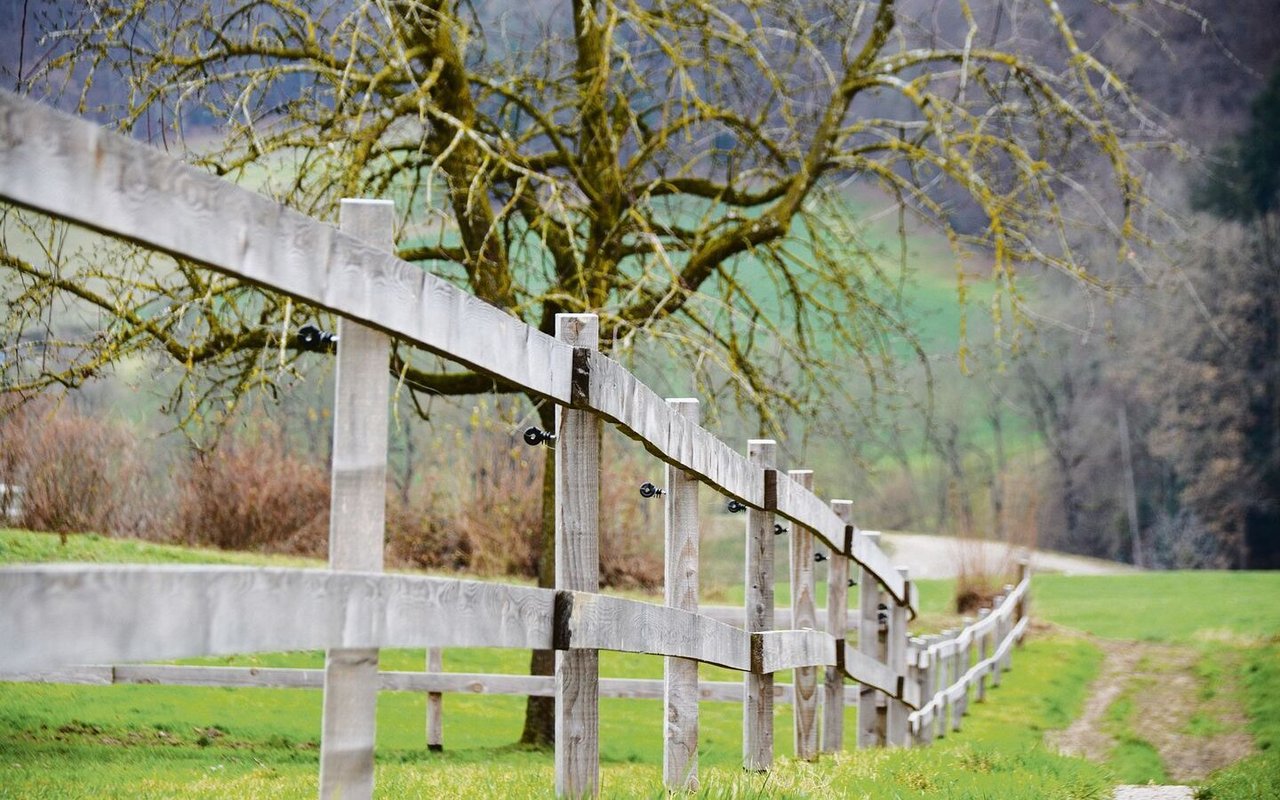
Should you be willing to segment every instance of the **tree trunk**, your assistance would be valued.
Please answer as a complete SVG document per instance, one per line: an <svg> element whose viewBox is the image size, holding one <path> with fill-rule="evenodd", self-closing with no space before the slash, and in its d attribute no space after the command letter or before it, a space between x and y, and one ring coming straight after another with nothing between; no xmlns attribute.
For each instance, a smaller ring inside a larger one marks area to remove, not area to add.
<svg viewBox="0 0 1280 800"><path fill-rule="evenodd" d="M541 548L538 571L538 587L555 588L555 450L553 445L546 454L542 487L542 517ZM550 747L554 745L554 716L555 702L553 697L531 697L527 698L525 722L519 744L536 747ZM553 675L555 664L554 650L533 650L531 659L530 675ZM544 402L539 408L540 425L544 431L553 431L555 424L555 404Z"/></svg>

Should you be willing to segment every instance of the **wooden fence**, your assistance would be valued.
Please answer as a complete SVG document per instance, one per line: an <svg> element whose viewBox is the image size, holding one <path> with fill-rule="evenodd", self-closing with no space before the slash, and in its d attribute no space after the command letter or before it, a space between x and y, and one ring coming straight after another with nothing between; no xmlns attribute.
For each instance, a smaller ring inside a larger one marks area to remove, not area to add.
<svg viewBox="0 0 1280 800"><path fill-rule="evenodd" d="M393 255L391 203L347 199L338 230L90 124L0 90L0 198L177 256L339 314L329 570L196 566L36 565L0 569L0 667L11 679L257 685L324 686L320 796L369 797L373 784L374 708L378 689L548 694L556 697L555 791L563 797L591 796L599 792L598 699L603 696L662 696L665 723L664 782L673 791L697 787L698 700L741 699L744 717L743 764L764 771L773 763L773 703L793 702L795 754L809 760L844 747L843 705L857 698L857 746L907 745L958 726L972 690L980 698L1009 664L1012 645L1025 631L1026 576L983 618L944 639L909 639L906 625L917 609L917 593L905 570L892 568L874 533L856 527L850 500L824 502L812 493L812 472L777 469L775 442L751 439L741 454L700 426L696 399L663 400L619 364L600 353L594 315L558 315L556 336L549 336ZM382 573L388 391L388 347L392 336L556 403L556 587L551 589ZM610 422L668 465L666 479L666 593L663 605L603 595L598 579L600 439L602 423ZM739 620L725 621L698 610L698 491L705 484L744 508L746 600ZM379 648L474 646L556 650L555 677L464 675L378 672ZM324 671L76 665L302 649L326 650ZM600 649L666 656L661 693L657 682L599 679ZM790 628L775 628L773 543L779 529L789 535ZM699 661L744 672L742 685L698 685ZM818 626L815 561L826 561L828 609ZM847 595L856 569L859 603L850 633ZM782 669L796 671L789 693L773 683Z"/></svg>

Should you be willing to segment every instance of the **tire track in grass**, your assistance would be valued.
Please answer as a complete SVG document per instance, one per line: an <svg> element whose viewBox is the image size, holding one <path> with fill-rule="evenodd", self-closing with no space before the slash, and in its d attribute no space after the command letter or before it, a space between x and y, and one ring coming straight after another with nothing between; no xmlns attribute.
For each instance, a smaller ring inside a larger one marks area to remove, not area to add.
<svg viewBox="0 0 1280 800"><path fill-rule="evenodd" d="M1098 639L1096 643L1105 653L1104 665L1090 691L1083 714L1066 729L1049 735L1049 744L1065 754L1081 756L1111 766L1125 782L1135 783L1176 781L1182 783L1200 781L1212 771L1234 763L1254 751L1236 684L1238 652L1234 649Z"/></svg>

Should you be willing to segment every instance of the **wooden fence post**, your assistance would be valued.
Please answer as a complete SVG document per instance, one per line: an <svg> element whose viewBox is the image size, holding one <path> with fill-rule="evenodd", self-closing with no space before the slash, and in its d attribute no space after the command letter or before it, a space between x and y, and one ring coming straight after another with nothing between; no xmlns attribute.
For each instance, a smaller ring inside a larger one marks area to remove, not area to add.
<svg viewBox="0 0 1280 800"><path fill-rule="evenodd" d="M429 692L427 696L426 727L426 737L428 752L443 752L443 703L442 692ZM442 656L442 649L437 647L428 647L426 657L426 668L429 673L443 673Z"/></svg>
<svg viewBox="0 0 1280 800"><path fill-rule="evenodd" d="M993 654L998 650L1003 641L1005 634L1005 617L1001 614L994 625L992 646ZM1002 670L998 659L991 667L991 684L994 689L1000 686ZM1004 594L996 596L993 600L993 613L999 614L1004 600Z"/></svg>
<svg viewBox="0 0 1280 800"><path fill-rule="evenodd" d="M908 640L907 625L908 610L905 604L890 600L885 652L887 664L894 673L899 676L899 688L900 692L907 673L906 649ZM907 745L907 728L910 709L900 698L892 697L887 700L887 713L885 737L885 745L901 747ZM897 571L901 576L909 590L909 570L905 567L897 567Z"/></svg>
<svg viewBox="0 0 1280 800"><path fill-rule="evenodd" d="M811 530L802 525L792 524L790 528L790 580L792 629L816 629L815 582L815 553L814 536ZM795 758L813 761L818 757L819 747L817 705L817 667L810 666L793 669L793 738ZM814 478L812 470L790 470L787 475L804 489L812 491Z"/></svg>
<svg viewBox="0 0 1280 800"><path fill-rule="evenodd" d="M1030 556L1025 554L1017 561L1017 581L1019 585L1030 576L1031 572ZM1021 595L1018 602L1014 619L1015 623L1020 621L1028 615L1030 606L1029 589ZM1024 639L1019 639L1017 643L1018 647L1022 647Z"/></svg>
<svg viewBox="0 0 1280 800"><path fill-rule="evenodd" d="M848 612L849 553L852 548L852 501L836 499L831 501L831 509L846 525L842 552L831 552L829 556L827 591L827 631L836 641L838 665L827 667L825 671L822 734L822 751L834 753L843 749L845 692L844 688L845 678L843 670L839 664L843 661Z"/></svg>
<svg viewBox="0 0 1280 800"><path fill-rule="evenodd" d="M939 676L939 663L935 655L927 653L924 668L922 702L927 703L933 700L937 692ZM935 737L935 722L939 710L935 705L927 718L921 720L919 736L925 744L932 743ZM926 649L937 643L940 637L934 633L924 637L924 645Z"/></svg>
<svg viewBox="0 0 1280 800"><path fill-rule="evenodd" d="M745 628L748 632L771 631L774 626L774 513L770 510L749 508L746 513ZM771 767L773 755L773 675L753 671L744 674L743 733L744 769L764 772ZM748 440L747 453L752 466L765 470L766 500L775 500L776 490L773 486L775 478L776 442L772 440Z"/></svg>
<svg viewBox="0 0 1280 800"><path fill-rule="evenodd" d="M942 636L944 649L939 660L939 691L946 691L954 682L954 649L955 629L944 629ZM939 713L936 723L936 733L939 738L945 738L950 729L950 717L953 711L951 699L947 695L942 698L939 707Z"/></svg>
<svg viewBox="0 0 1280 800"><path fill-rule="evenodd" d="M911 637L908 642L907 653L907 684L916 687L922 703L927 702L928 696L925 684L924 659L925 640L920 637ZM918 746L924 738L919 734L922 729L919 725L913 731L908 720L908 729L907 746Z"/></svg>
<svg viewBox="0 0 1280 800"><path fill-rule="evenodd" d="M698 477L692 473L667 464L666 471L665 540L665 601L668 606L694 612L698 610L699 562ZM698 662L689 659L666 657L664 670L665 742L663 761L663 781L668 791L696 791L698 787L698 757L699 709ZM700 420L700 407L697 399L668 399L666 403L695 426Z"/></svg>
<svg viewBox="0 0 1280 800"><path fill-rule="evenodd" d="M978 662L985 662L991 653L990 644L991 633L987 631L978 636ZM987 685L987 670L984 669L979 675L976 690L976 702L985 702ZM983 623L990 614L990 608L979 609L978 621Z"/></svg>
<svg viewBox="0 0 1280 800"><path fill-rule="evenodd" d="M1004 636L1007 637L1012 631L1017 621L1018 605L1015 603L1011 613L1005 617L1005 625ZM1003 670L1008 671L1012 669L1013 646L1005 650L1005 655L1001 661ZM1012 593L1015 587L1011 585L1004 585L1004 596L1007 597Z"/></svg>
<svg viewBox="0 0 1280 800"><path fill-rule="evenodd" d="M385 522L385 477L387 453L390 344L388 335L342 317L338 322L329 548L329 569L368 572L382 572ZM323 798L360 799L372 795L378 675L378 649L331 649L326 654L323 701L319 796ZM389 251L394 248L394 206L390 201L343 199L339 210L342 231Z"/></svg>
<svg viewBox="0 0 1280 800"><path fill-rule="evenodd" d="M859 587L859 626L858 649L860 653L883 662L886 658L881 645L881 635L879 623L879 608L882 598L882 592L878 582L872 573L864 568L860 568ZM883 744L883 729L880 723L877 698L882 693L864 685L859 688L857 747L863 749ZM873 545L878 545L879 532L861 532L860 536L864 537Z"/></svg>
<svg viewBox="0 0 1280 800"><path fill-rule="evenodd" d="M590 411L559 407L557 411L555 490L556 515L555 550L557 600L555 630L568 626L563 618L572 608L561 600L563 591L599 592L599 499L601 419ZM555 692L555 788L557 796L570 798L593 797L599 794L599 766L598 651L557 648ZM598 349L599 328L596 314L557 314L556 337L577 349ZM589 377L586 364L575 357L572 392L575 397L589 396Z"/></svg>
<svg viewBox="0 0 1280 800"><path fill-rule="evenodd" d="M965 677L971 664L972 636L968 642L961 647L957 647L955 672L957 681ZM961 729L963 716L968 715L969 685L967 679L963 686L963 691L957 702L952 721L952 729L958 733ZM973 622L972 618L967 617L962 619L963 625L962 630L968 627Z"/></svg>

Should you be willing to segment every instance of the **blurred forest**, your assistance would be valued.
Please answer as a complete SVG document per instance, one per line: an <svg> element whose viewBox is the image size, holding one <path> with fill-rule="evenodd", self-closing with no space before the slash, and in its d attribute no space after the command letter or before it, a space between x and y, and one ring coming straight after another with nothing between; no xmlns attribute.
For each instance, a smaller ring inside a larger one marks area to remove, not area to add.
<svg viewBox="0 0 1280 800"><path fill-rule="evenodd" d="M1151 119L1149 237L1118 257L1107 231L1076 231L1072 250L1092 253L1106 291L1086 293L1067 276L1043 269L1022 284L1037 325L1024 335L997 335L980 260L956 267L936 230L899 220L890 198L853 189L856 199L893 234L901 224L917 257L903 272L897 301L923 352L900 352L899 379L857 420L784 419L788 462L815 468L821 494L853 497L861 526L1017 541L1158 568L1280 568L1280 69L1280 2L1190 0L1187 12L1164 2L1128 4L1134 20L1124 23L1099 2L1064 0L1059 3L1080 41L1130 83ZM257 389L213 430L193 426L181 368L140 353L80 388L17 406L9 396L0 426L0 484L25 486L20 524L56 531L94 531L322 555L326 537L329 359L319 352L294 361L290 379ZM525 399L489 396L427 400L397 392L388 514L390 548L399 563L533 576L538 572L542 451L521 445L518 432L539 418ZM616 586L653 586L662 578L654 531L662 518L641 505L633 486L658 476L658 466L635 447L611 440L605 579ZM0 0L0 83L16 87L60 46L41 32L73 14L72 0ZM762 421L728 403L706 415L721 438L745 441ZM906 12L941 29L964 27L960 3L910 0ZM935 197L960 231L981 229L986 220L961 198L940 189ZM118 106L130 90L121 75L104 73L94 81L88 108ZM635 369L654 385L687 392L682 379L644 362ZM65 244L44 227L21 231L5 218L6 238L25 234L52 251ZM1083 159L1070 177L1086 185L1105 171ZM520 13L515 3L486 3L487 19ZM1000 22L1001 2L978 0L979 13ZM71 109L82 101L74 86L55 101ZM217 120L194 113L188 125L215 130ZM1030 28L1019 45L1033 51L1039 44Z"/></svg>

